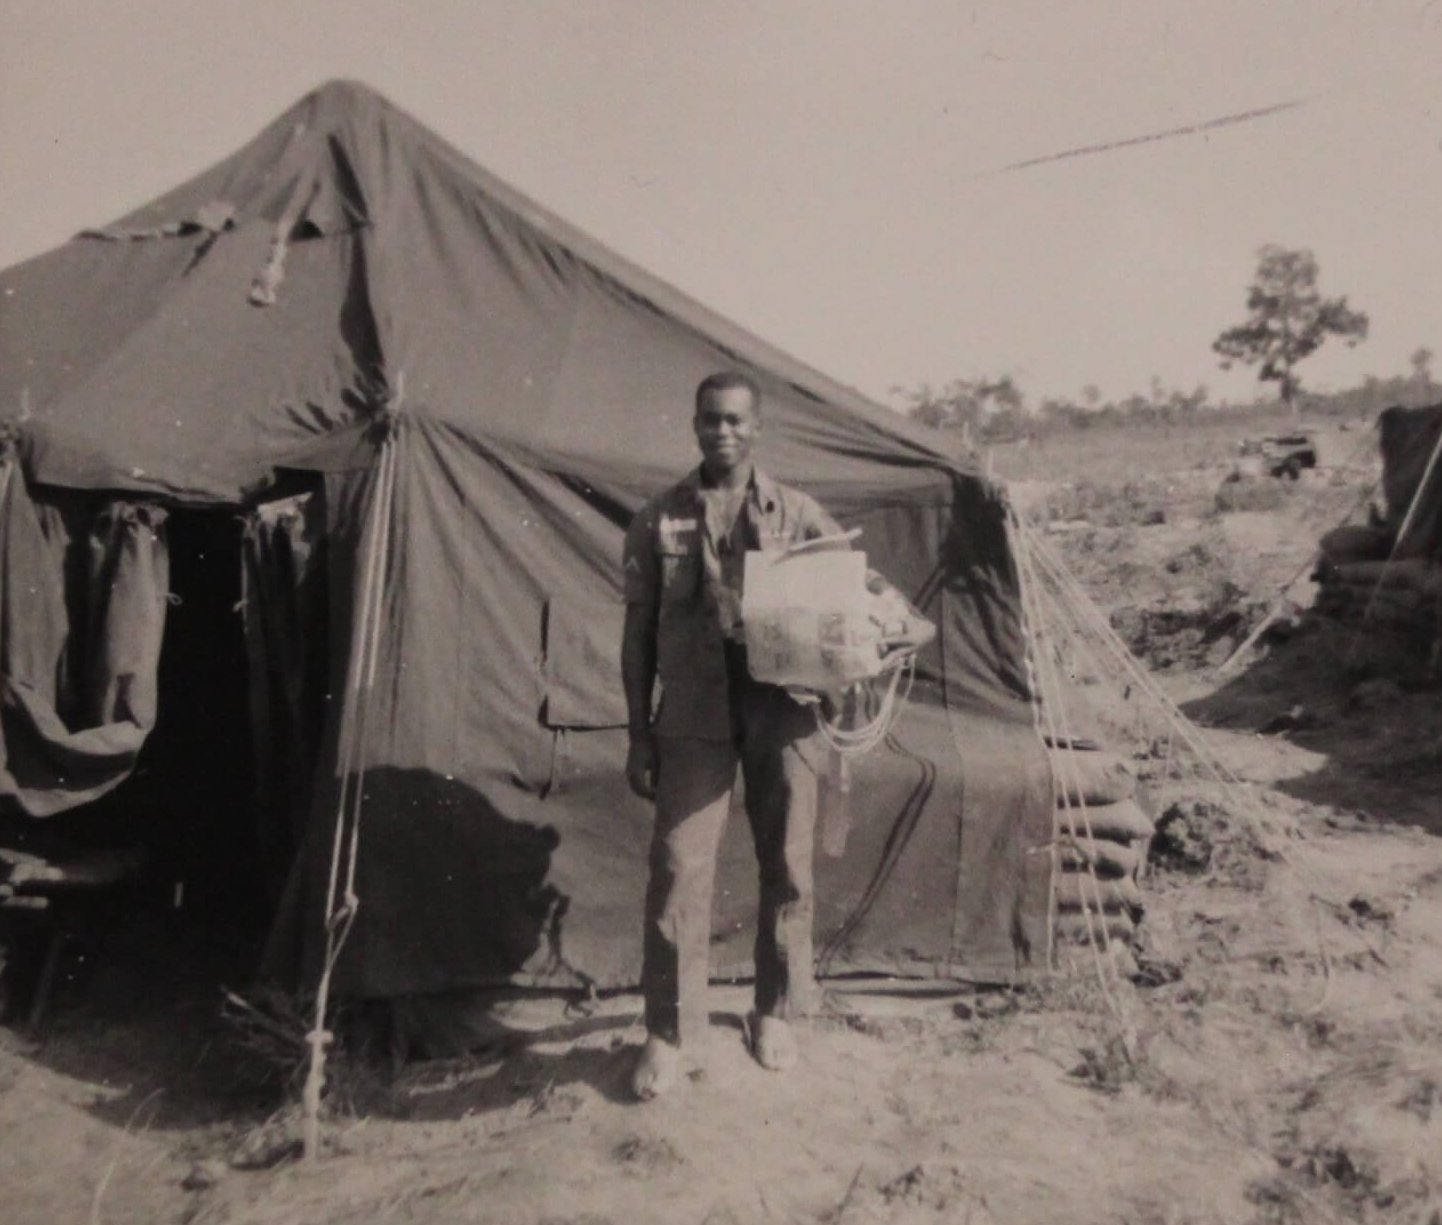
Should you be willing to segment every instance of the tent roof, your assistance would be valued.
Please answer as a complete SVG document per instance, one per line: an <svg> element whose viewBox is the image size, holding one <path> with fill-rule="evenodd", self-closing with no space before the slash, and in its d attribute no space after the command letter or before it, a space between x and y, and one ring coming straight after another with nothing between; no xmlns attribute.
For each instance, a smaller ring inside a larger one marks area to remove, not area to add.
<svg viewBox="0 0 1442 1225"><path fill-rule="evenodd" d="M646 490L695 458L687 424L691 391L699 377L720 366L739 366L759 377L766 395L767 435L762 461L784 479L843 498L942 497L959 468L924 430L780 351L629 262L511 188L363 85L336 80L307 95L234 155L111 225L85 232L53 251L0 273L0 407L29 406L26 452L32 478L54 485L141 490L183 500L233 503L270 482L277 467L344 467L369 462L363 427L382 403L431 417L498 460L533 464L624 493Z"/></svg>

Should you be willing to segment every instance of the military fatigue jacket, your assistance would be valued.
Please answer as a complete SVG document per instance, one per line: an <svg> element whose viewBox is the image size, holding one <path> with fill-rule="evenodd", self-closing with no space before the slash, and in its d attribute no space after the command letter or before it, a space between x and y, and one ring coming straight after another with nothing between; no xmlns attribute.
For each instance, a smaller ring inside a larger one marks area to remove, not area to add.
<svg viewBox="0 0 1442 1225"><path fill-rule="evenodd" d="M739 586L739 567L724 567L702 503L702 471L699 467L638 511L628 530L623 551L625 598L628 604L645 605L655 618L657 671L663 695L654 726L658 735L723 741L731 735L725 643L729 627L721 625L721 607L740 607L740 590L726 599L720 594L729 572ZM808 495L776 483L757 468L747 490L735 535L746 550L779 551L799 542L840 533L838 524Z"/></svg>

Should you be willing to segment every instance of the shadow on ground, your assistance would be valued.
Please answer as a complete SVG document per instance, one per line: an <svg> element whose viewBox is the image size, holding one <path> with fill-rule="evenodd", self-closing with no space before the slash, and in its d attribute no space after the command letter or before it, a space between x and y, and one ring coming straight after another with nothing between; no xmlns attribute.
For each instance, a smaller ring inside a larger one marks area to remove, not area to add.
<svg viewBox="0 0 1442 1225"><path fill-rule="evenodd" d="M53 985L41 1025L33 1028L23 1007L0 1033L11 1053L77 1082L79 1103L94 1117L128 1131L188 1129L253 1118L274 1110L274 1089L238 1058L220 1014L223 986L245 980L244 960L215 940L213 933L197 931L183 916L157 907L116 906L109 911L90 911L83 922L67 919ZM48 932L21 933L25 940L42 941Z"/></svg>
<svg viewBox="0 0 1442 1225"><path fill-rule="evenodd" d="M302 1013L281 1018L291 1041L259 1044L221 1014L224 992L249 981L245 964L217 950L215 943L163 912L128 910L110 922L88 925L65 942L46 1016L39 1029L30 1029L23 1011L0 1034L5 1050L75 1083L75 1103L97 1120L126 1132L201 1131L220 1141L259 1125L296 1098L305 1065ZM354 1012L343 1023L330 1066L330 1097L341 1112L356 1110L400 1120L457 1118L513 1109L527 1102L544 1109L582 1083L609 1100L625 1100L640 1003L618 998L586 1006L575 993L477 992L466 1013L466 1034L453 1033L458 1057L395 1064L383 1009Z"/></svg>
<svg viewBox="0 0 1442 1225"><path fill-rule="evenodd" d="M1286 640L1273 643L1259 659L1207 696L1184 704L1184 712L1201 726L1284 739L1321 763L1302 773L1269 780L1278 790L1308 802L1348 810L1364 820L1421 826L1433 834L1442 834L1442 694L1423 651L1381 634L1367 634L1314 615Z"/></svg>
<svg viewBox="0 0 1442 1225"><path fill-rule="evenodd" d="M528 1105L531 1114L564 1106L572 1090L583 1084L608 1101L624 1105L635 1101L628 1082L644 1034L639 996L617 992L599 1000L584 1000L573 994L496 990L474 993L469 1000L407 1001L394 1008L401 1024L416 1028L418 1013L431 1009L446 1016L447 1031L430 1026L430 1037L446 1041L454 1050L452 1057L415 1060L399 1071L384 1093L366 1103L367 1110L393 1118L435 1121L509 1111ZM745 1024L740 1012L712 1011L708 1043L745 1043Z"/></svg>

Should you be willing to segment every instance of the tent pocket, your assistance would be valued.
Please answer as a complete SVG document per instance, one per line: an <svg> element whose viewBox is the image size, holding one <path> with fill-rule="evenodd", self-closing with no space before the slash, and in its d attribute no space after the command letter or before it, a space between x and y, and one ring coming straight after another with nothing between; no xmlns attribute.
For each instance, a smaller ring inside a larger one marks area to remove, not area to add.
<svg viewBox="0 0 1442 1225"><path fill-rule="evenodd" d="M588 600L553 596L547 601L543 617L543 645L542 666L544 693L540 723L550 731L549 763L538 793L543 797L564 792L575 770L576 735L626 727L628 720L620 669L621 644L625 605L611 597Z"/></svg>
<svg viewBox="0 0 1442 1225"><path fill-rule="evenodd" d="M543 725L555 729L594 729L626 727L627 713L620 668L624 605L619 600L600 598L588 601L552 595L545 607L543 626L543 676L544 686Z"/></svg>

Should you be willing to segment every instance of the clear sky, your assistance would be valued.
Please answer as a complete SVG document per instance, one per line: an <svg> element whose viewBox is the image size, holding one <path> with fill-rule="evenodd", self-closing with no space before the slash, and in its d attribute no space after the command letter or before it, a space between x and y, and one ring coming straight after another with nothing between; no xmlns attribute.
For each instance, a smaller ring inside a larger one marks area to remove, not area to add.
<svg viewBox="0 0 1442 1225"><path fill-rule="evenodd" d="M0 267L127 211L234 150L308 89L338 75L365 81L504 178L646 267L802 358L882 399L893 386L1012 372L1030 396L1073 394L1090 382L1115 397L1145 388L1151 376L1236 397L1251 394L1249 375L1220 373L1209 342L1243 314L1244 288L1263 242L1314 248L1324 289L1371 313L1373 338L1355 351L1323 352L1301 369L1315 386L1402 372L1419 345L1442 351L1442 1L1170 0L874 0L527 0L0 0ZM1019 161L1195 124L1302 98L1303 105L1243 123L1004 173L988 173Z"/></svg>

